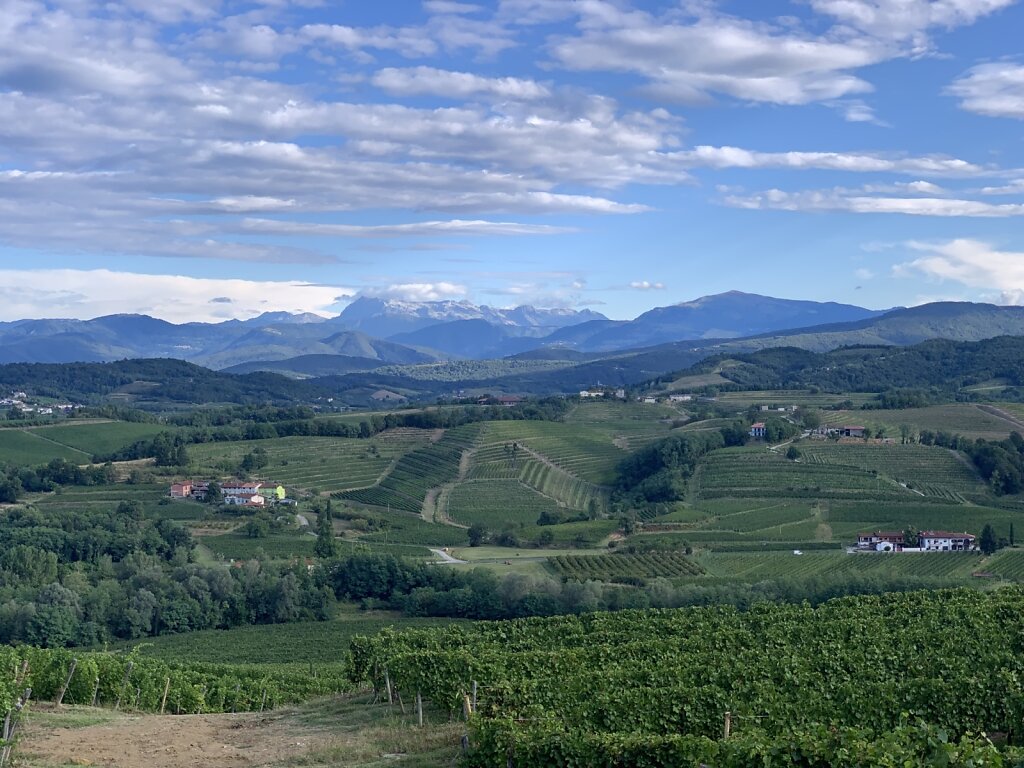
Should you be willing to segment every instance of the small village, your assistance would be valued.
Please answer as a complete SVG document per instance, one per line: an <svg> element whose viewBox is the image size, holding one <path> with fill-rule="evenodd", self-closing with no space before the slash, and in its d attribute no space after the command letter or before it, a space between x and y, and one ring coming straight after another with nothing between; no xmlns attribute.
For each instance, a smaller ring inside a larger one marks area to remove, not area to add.
<svg viewBox="0 0 1024 768"><path fill-rule="evenodd" d="M274 504L289 505L295 504L294 500L287 498L286 490L282 485L269 482L232 480L219 484L222 501L225 505L242 507L259 508ZM172 499L206 501L210 492L212 481L183 481L173 483L170 487L168 496Z"/></svg>

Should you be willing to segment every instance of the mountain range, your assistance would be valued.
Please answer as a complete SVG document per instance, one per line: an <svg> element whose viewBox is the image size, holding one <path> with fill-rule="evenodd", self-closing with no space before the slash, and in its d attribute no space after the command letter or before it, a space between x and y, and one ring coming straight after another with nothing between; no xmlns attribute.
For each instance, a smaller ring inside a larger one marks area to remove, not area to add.
<svg viewBox="0 0 1024 768"><path fill-rule="evenodd" d="M508 309L479 306L464 301L412 302L365 297L355 300L338 317L326 318L311 314L268 313L246 321L174 324L144 315L115 315L86 320L48 319L0 323L0 362L98 362L122 359L167 357L190 361L213 369L283 371L300 375L327 375L394 364L405 365L456 359L489 359L546 349L555 357L618 351L675 342L735 338L819 325L870 320L884 313L849 305L780 299L737 292L730 292L651 310L630 321L613 321L594 311L524 306Z"/></svg>

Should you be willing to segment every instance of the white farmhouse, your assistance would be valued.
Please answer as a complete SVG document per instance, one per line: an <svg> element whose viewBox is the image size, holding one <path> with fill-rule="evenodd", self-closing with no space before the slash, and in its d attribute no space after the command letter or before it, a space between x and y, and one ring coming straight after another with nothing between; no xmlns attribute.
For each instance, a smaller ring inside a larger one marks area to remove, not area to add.
<svg viewBox="0 0 1024 768"><path fill-rule="evenodd" d="M944 531L922 531L919 535L919 549L923 551L968 551L974 549L976 536L965 532L960 533Z"/></svg>

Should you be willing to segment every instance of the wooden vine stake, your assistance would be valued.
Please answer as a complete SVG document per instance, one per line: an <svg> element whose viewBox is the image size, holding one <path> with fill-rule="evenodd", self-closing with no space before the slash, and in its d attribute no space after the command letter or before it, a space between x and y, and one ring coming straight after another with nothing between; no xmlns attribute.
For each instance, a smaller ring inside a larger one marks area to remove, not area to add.
<svg viewBox="0 0 1024 768"><path fill-rule="evenodd" d="M384 671L387 696L388 704L390 705L394 704L392 687L388 671L386 668Z"/></svg>
<svg viewBox="0 0 1024 768"><path fill-rule="evenodd" d="M91 702L91 707L96 707L98 703L99 690L100 686L100 679L98 675L94 680L94 688L92 697Z"/></svg>
<svg viewBox="0 0 1024 768"><path fill-rule="evenodd" d="M417 722L419 727L423 727L423 705L421 693L418 689L416 695L416 700Z"/></svg>
<svg viewBox="0 0 1024 768"><path fill-rule="evenodd" d="M477 710L477 696L478 684L475 679L472 683L472 711L475 713Z"/></svg>
<svg viewBox="0 0 1024 768"><path fill-rule="evenodd" d="M723 739L729 739L731 734L732 720L732 716L731 711L726 711L724 716L724 720Z"/></svg>
<svg viewBox="0 0 1024 768"><path fill-rule="evenodd" d="M115 711L120 708L122 697L125 687L128 683L134 666L134 662L129 662L126 668L125 674L120 687L115 705Z"/></svg>
<svg viewBox="0 0 1024 768"><path fill-rule="evenodd" d="M68 673L55 701L55 706L60 707L75 673L78 661L77 658L73 658L70 665Z"/></svg>
<svg viewBox="0 0 1024 768"><path fill-rule="evenodd" d="M160 714L163 715L165 711L167 699L169 693L171 681L170 677L165 678L165 685L161 700Z"/></svg>
<svg viewBox="0 0 1024 768"><path fill-rule="evenodd" d="M473 708L471 700L469 694L463 694L463 709L464 719L468 721L470 716L473 712Z"/></svg>

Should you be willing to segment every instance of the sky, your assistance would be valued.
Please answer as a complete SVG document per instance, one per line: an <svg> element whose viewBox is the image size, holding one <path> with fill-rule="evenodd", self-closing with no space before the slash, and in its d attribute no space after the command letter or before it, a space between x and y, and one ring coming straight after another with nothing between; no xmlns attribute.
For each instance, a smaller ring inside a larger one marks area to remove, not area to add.
<svg viewBox="0 0 1024 768"><path fill-rule="evenodd" d="M943 300L1024 302L1024 0L501 0L482 3L420 0L0 0L0 320L142 312L177 322L225 320L284 310L336 314L357 296L588 308L618 319L707 294L735 290L880 308Z"/></svg>

